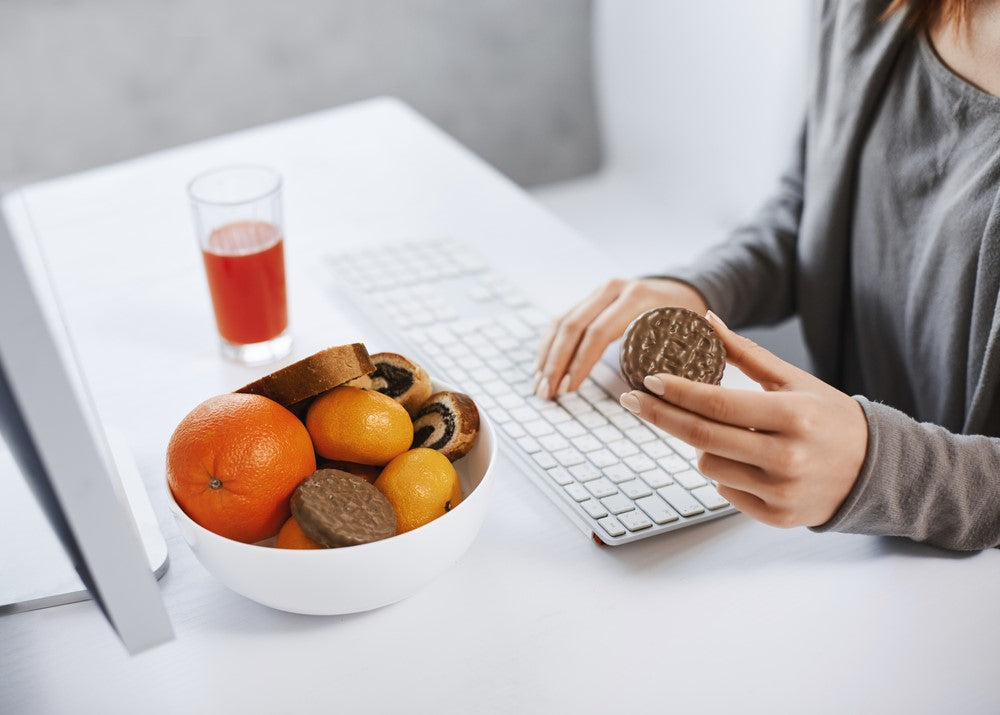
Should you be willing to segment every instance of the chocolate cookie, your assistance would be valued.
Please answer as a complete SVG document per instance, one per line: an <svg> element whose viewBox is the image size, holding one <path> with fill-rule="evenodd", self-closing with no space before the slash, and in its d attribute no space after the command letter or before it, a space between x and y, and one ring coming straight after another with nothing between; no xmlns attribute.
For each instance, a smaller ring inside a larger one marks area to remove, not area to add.
<svg viewBox="0 0 1000 715"><path fill-rule="evenodd" d="M726 352L721 340L706 319L696 313L682 308L656 308L639 315L627 328L620 352L620 364L623 377L632 389L645 390L643 380L648 374L667 373L704 383L719 384L725 367Z"/></svg>
<svg viewBox="0 0 1000 715"><path fill-rule="evenodd" d="M437 450L453 462L468 453L474 445L479 432L480 420L478 410L472 399L465 394L454 392L438 392L431 396L420 408L413 419L414 437L412 448L425 447Z"/></svg>
<svg viewBox="0 0 1000 715"><path fill-rule="evenodd" d="M305 480L294 492L291 501L291 510L303 532L313 540L325 547L338 547L362 544L386 538L395 535L395 513L388 499L365 479L340 470L332 469L321 469Z"/></svg>

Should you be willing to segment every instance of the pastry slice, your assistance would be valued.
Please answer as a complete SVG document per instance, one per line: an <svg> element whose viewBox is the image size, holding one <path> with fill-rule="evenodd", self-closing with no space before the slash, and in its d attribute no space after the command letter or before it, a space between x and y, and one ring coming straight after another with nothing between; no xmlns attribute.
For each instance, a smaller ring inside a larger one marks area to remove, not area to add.
<svg viewBox="0 0 1000 715"><path fill-rule="evenodd" d="M465 394L454 392L438 392L431 396L420 408L414 417L414 440L411 448L425 447L437 450L453 462L468 453L474 445L479 432L480 420L478 410L472 399Z"/></svg>
<svg viewBox="0 0 1000 715"><path fill-rule="evenodd" d="M351 381L350 385L361 388L374 390L393 398L405 408L412 418L420 407L431 396L432 390L430 378L423 368L401 355L389 352L373 354L371 360L375 369L369 374Z"/></svg>

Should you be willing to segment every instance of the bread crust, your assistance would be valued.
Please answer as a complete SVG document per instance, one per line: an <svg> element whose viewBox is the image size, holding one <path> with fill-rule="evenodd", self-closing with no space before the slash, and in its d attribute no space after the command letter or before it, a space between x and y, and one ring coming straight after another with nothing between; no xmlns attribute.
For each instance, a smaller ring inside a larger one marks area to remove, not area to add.
<svg viewBox="0 0 1000 715"><path fill-rule="evenodd" d="M242 387L234 392L262 395L285 406L290 407L374 370L368 351L361 342L345 345L329 347Z"/></svg>

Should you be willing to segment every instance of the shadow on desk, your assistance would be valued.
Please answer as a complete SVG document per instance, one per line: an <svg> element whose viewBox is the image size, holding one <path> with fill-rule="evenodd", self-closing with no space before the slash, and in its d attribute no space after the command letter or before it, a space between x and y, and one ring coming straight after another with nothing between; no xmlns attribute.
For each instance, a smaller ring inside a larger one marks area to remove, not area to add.
<svg viewBox="0 0 1000 715"><path fill-rule="evenodd" d="M839 564L870 562L891 557L917 557L925 559L959 560L974 556L974 552L956 552L922 544L900 537L885 537L832 533L813 533L804 528L780 529L767 526L740 514L728 517L617 548L603 547L603 556L609 567L631 572L657 572L665 570L690 576L707 568L740 571L764 570L773 566Z"/></svg>

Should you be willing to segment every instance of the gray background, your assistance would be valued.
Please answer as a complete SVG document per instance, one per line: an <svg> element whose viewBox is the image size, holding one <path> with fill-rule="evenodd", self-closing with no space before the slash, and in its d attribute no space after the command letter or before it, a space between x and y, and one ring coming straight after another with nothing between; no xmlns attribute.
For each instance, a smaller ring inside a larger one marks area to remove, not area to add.
<svg viewBox="0 0 1000 715"><path fill-rule="evenodd" d="M95 0L1 0L0 19L0 187L55 176L199 139L376 95L389 94L402 98L516 181L528 185L554 181L597 170L601 156L591 68L591 4L589 0Z"/></svg>

